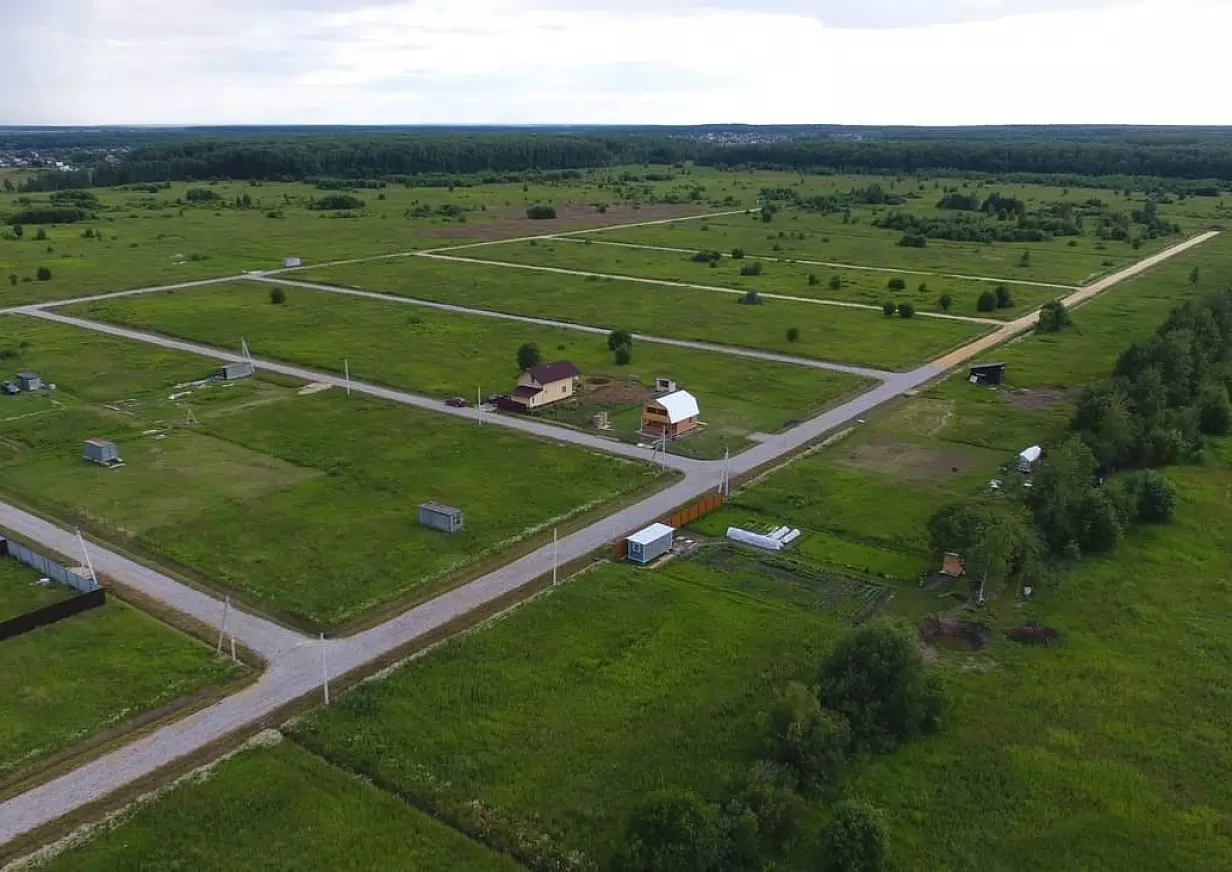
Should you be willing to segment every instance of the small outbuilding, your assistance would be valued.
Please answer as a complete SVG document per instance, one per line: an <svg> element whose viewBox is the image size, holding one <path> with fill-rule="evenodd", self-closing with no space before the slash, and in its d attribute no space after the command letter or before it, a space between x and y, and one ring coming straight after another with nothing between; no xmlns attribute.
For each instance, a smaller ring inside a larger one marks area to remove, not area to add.
<svg viewBox="0 0 1232 872"><path fill-rule="evenodd" d="M667 377L658 377L656 380L656 392L661 393L673 393L679 390L679 385L675 380Z"/></svg>
<svg viewBox="0 0 1232 872"><path fill-rule="evenodd" d="M420 525L445 532L454 533L460 531L463 527L464 522L462 510L451 506L433 502L422 503L418 508L418 521Z"/></svg>
<svg viewBox="0 0 1232 872"><path fill-rule="evenodd" d="M83 448L83 459L105 466L115 466L123 463L119 456L117 447L114 442L99 438L95 438L85 441Z"/></svg>
<svg viewBox="0 0 1232 872"><path fill-rule="evenodd" d="M660 523L656 523L627 538L628 550L628 557L632 562L644 565L671 551L673 545L675 529L670 526Z"/></svg>
<svg viewBox="0 0 1232 872"><path fill-rule="evenodd" d="M1000 386L1004 381L1008 364L1002 362L975 364L969 367L969 379L970 383L983 386Z"/></svg>
<svg viewBox="0 0 1232 872"><path fill-rule="evenodd" d="M686 391L681 390L650 401L643 407L641 433L648 436L663 437L674 440L690 434L700 426L699 418L700 412L698 402L694 396Z"/></svg>
<svg viewBox="0 0 1232 872"><path fill-rule="evenodd" d="M230 381L253 376L255 372L255 368L252 362L247 361L224 363L220 369L220 376L223 380Z"/></svg>
<svg viewBox="0 0 1232 872"><path fill-rule="evenodd" d="M43 381L38 373L30 372L18 372L16 376L18 387L23 391L37 391L44 387Z"/></svg>
<svg viewBox="0 0 1232 872"><path fill-rule="evenodd" d="M1039 466L1042 456L1042 448L1038 445L1027 448L1018 454L1018 469L1021 473L1028 474L1032 472Z"/></svg>
<svg viewBox="0 0 1232 872"><path fill-rule="evenodd" d="M947 552L944 556L940 574L949 578L961 578L965 573L965 562L962 556L953 552Z"/></svg>
<svg viewBox="0 0 1232 872"><path fill-rule="evenodd" d="M283 262L284 268L297 268L302 266L302 259L298 257L286 257Z"/></svg>

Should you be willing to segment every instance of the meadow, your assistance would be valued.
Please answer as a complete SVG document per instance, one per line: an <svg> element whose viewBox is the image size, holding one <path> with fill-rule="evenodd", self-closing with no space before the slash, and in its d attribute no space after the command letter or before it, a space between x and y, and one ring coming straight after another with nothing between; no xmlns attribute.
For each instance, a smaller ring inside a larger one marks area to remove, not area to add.
<svg viewBox="0 0 1232 872"><path fill-rule="evenodd" d="M545 410L552 420L590 428L590 414L597 409L609 409L619 438L636 440L641 400L649 397L657 376L670 377L699 397L707 426L704 440L689 439L679 445L680 450L703 456L721 456L725 448L742 451L751 432L776 432L789 423L812 417L834 400L868 383L857 377L810 368L753 360L734 360L723 355L642 342L637 344L631 363L617 367L604 335L499 320L298 288L287 288L284 304L270 305L268 285L247 282L80 304L67 310L82 317L138 327L222 347L238 346L237 324L254 354L340 372L346 359L353 377L441 398L486 396L511 390L519 373L515 354L521 343L537 344L544 361L568 359L581 368L587 386L580 401L565 410ZM630 381L651 387L640 392Z"/></svg>
<svg viewBox="0 0 1232 872"><path fill-rule="evenodd" d="M596 240L727 252L741 247L747 255L877 267L891 267L926 275L925 281L937 282L944 273L999 280L1018 280L1079 285L1129 264L1167 244L1168 239L1158 239L1136 251L1126 242L1101 242L1080 236L1072 249L1064 238L1032 243L977 243L930 239L926 248L904 248L898 244L903 233L872 226L871 220L888 210L856 209L851 224L844 224L841 216L825 216L788 209L779 213L771 224L765 224L758 213L695 222L619 229L587 235ZM1029 252L1030 264L1022 266L1023 252Z"/></svg>
<svg viewBox="0 0 1232 872"><path fill-rule="evenodd" d="M41 867L61 872L124 868L133 869L255 870L322 869L413 869L419 872L449 872L461 868L483 872L509 872L521 868L361 780L345 774L290 743L283 742L271 747L252 747L214 766L207 772L177 785L164 795L125 814L116 825L96 830L87 841L70 847Z"/></svg>
<svg viewBox="0 0 1232 872"><path fill-rule="evenodd" d="M733 557L723 560L725 572L712 571L707 559L677 561L655 572L608 564L590 571L480 632L456 639L380 681L364 684L292 727L293 740L464 828L470 800L480 800L497 829L529 827L549 837L562 851L579 850L607 867L630 808L646 793L665 786L685 788L716 798L761 757L760 718L780 684L797 677L807 681L850 615L817 607L824 593L803 579L791 584L756 563Z"/></svg>
<svg viewBox="0 0 1232 872"><path fill-rule="evenodd" d="M115 727L211 685L217 685L243 673L244 667L217 660L212 649L131 607L112 596L104 606L0 643L0 783L23 772L26 768L101 731Z"/></svg>
<svg viewBox="0 0 1232 872"><path fill-rule="evenodd" d="M952 703L942 733L892 755L860 759L846 790L885 811L893 869L1216 869L1232 864L1225 680L1232 661L1225 616L1232 605L1228 492L1232 485L1232 442L1224 440L1198 465L1167 470L1181 497L1173 525L1135 530L1113 556L1083 561L1027 600L995 599L982 618L996 629L1038 620L1065 632L1065 646L1026 649L999 638L979 654L931 652ZM481 632L461 638L295 725L295 741L427 808L465 819L464 804L479 797L496 819L534 827L608 864L630 807L647 790L670 785L719 799L726 783L758 758L758 719L776 682L809 675L844 624L779 574L700 557L648 571L601 566ZM694 532L715 535L728 523L797 525L806 531L796 559L806 565L858 567L906 581L917 567L928 568L925 523L935 508L978 492L1014 452L1063 428L1072 395L1047 390L1085 343L1092 357L1067 383L1091 382L1127 343L1154 330L1166 309L1197 291L1183 266L1161 268L1075 311L1076 328L1056 337L1029 336L1011 348L1010 386L992 391L955 378L890 406L834 447L792 463L734 497L732 506L698 524ZM927 592L895 582L892 614L911 623L952 603L947 591ZM1222 283L1216 248L1194 254L1211 259L1210 283ZM815 862L808 836L795 860Z"/></svg>
<svg viewBox="0 0 1232 872"><path fill-rule="evenodd" d="M236 275L246 271L281 268L286 258L298 257L306 264L400 252L488 239L551 232L545 223L562 230L694 214L714 209L704 203L687 201L678 181L616 185L620 170L595 170L576 180L548 183L479 185L472 187L407 188L400 185L354 191L364 206L353 209L313 209L310 202L338 193L299 183L174 183L155 192L107 188L90 190L98 201L92 220L50 226L24 225L21 239L0 237L0 307L75 297L94 293ZM47 194L0 194L0 216L47 204ZM526 207L535 203L555 203L561 217L551 222L526 220ZM204 191L217 199L190 201L189 191ZM50 281L36 280L39 267L50 269ZM12 237L11 229L0 226L0 231Z"/></svg>
<svg viewBox="0 0 1232 872"><path fill-rule="evenodd" d="M627 281L589 279L494 266L416 257L310 270L295 275L305 279L502 312L540 317L610 329L621 328L654 336L726 344L814 358L892 369L907 369L989 331L989 325L931 318L886 318L881 312L780 300L765 300L763 305L741 306L737 295ZM789 341L787 330L799 329L796 342Z"/></svg>
<svg viewBox="0 0 1232 872"><path fill-rule="evenodd" d="M8 446L3 489L21 500L179 566L196 580L238 593L251 605L312 627L335 627L377 606L410 595L421 598L439 590L467 568L546 528L615 498L654 485L661 473L640 464L531 438L501 428L470 426L449 418L333 391L303 396L293 387L253 378L232 386L199 386L172 402L173 372L155 365L169 354L135 343L6 315L6 333L22 351L16 362L65 381L60 389L43 397L23 396L19 408L42 407L0 424L0 445ZM414 507L429 500L461 506L466 513L466 530L450 536L417 526ZM100 435L114 440L127 466L113 471L82 462L81 441ZM176 365L203 377L214 367L187 354ZM185 424L190 408L199 424Z"/></svg>
<svg viewBox="0 0 1232 872"><path fill-rule="evenodd" d="M859 303L880 308L886 302L910 302L920 312L947 313L969 317L1012 319L1066 292L1062 289L1012 283L1016 277L1007 274L1013 305L989 312L979 312L977 302L982 293L995 291L1000 282L979 282L931 275L851 269L822 264L798 263L778 256L731 258L731 249L717 252L723 257L712 265L694 260L703 250L671 252L607 244L591 235L584 237L565 237L493 246L455 252L460 256L605 274L651 278L719 288L809 299ZM759 275L743 275L749 266L760 266ZM906 284L902 291L888 287L894 279ZM948 311L939 304L943 294L951 299Z"/></svg>

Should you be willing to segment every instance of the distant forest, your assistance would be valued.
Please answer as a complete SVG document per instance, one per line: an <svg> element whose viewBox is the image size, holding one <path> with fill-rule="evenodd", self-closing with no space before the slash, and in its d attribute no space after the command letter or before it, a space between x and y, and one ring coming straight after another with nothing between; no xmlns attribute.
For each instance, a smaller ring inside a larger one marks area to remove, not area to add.
<svg viewBox="0 0 1232 872"><path fill-rule="evenodd" d="M603 129L513 128L508 129L254 128L100 131L0 130L0 148L77 149L76 162L86 168L77 173L46 173L28 181L27 190L209 179L299 180L323 178L396 180L412 184L427 178L571 170L629 164L695 164L712 167L777 169L803 172L892 173L945 172L1078 180L1099 177L1150 178L1188 181L1190 189L1227 187L1232 180L1232 130L1224 128L976 128L972 129L699 127ZM118 163L102 163L96 149L132 146Z"/></svg>

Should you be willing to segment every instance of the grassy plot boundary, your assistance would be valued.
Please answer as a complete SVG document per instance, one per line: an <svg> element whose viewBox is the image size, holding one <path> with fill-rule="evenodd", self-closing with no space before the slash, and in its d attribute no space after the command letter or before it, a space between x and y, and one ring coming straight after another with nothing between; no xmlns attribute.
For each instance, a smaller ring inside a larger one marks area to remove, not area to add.
<svg viewBox="0 0 1232 872"><path fill-rule="evenodd" d="M43 757L0 778L0 801L10 798L57 777L157 729L202 709L255 683L265 665L261 656L237 643L236 650L239 667L227 680L206 685L154 708L134 715ZM151 617L173 634L186 636L194 643L209 647L216 641L216 634L208 626L121 583L105 573L100 576L110 599L116 600L120 606ZM76 563L63 554L4 528L0 528L0 536L30 547L65 565Z"/></svg>

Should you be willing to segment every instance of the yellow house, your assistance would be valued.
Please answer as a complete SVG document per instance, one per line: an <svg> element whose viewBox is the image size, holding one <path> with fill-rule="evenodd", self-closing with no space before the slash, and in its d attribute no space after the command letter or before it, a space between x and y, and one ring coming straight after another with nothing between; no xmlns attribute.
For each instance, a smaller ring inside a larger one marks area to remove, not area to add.
<svg viewBox="0 0 1232 872"><path fill-rule="evenodd" d="M569 361L559 361L554 363L542 364L525 370L519 378L517 387L505 398L521 411L529 411L547 406L574 397L580 370Z"/></svg>

